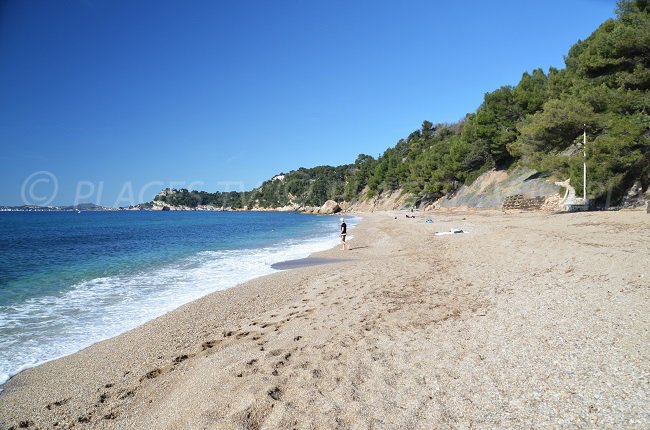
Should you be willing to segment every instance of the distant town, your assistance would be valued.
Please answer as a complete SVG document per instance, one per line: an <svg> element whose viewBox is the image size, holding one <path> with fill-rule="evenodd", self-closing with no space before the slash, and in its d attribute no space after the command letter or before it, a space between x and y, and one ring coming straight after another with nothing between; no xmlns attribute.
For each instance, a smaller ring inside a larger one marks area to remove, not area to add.
<svg viewBox="0 0 650 430"><path fill-rule="evenodd" d="M93 211L113 211L136 210L146 210L151 208L151 204L146 203L133 206L114 208L116 207L106 207L90 203L83 203L78 205L56 206L42 206L32 205L10 206L0 206L0 212L70 212Z"/></svg>

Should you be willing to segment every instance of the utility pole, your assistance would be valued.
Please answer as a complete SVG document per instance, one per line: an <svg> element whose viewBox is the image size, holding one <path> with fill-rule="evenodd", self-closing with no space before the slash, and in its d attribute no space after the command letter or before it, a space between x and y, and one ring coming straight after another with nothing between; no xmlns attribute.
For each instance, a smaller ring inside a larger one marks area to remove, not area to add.
<svg viewBox="0 0 650 430"><path fill-rule="evenodd" d="M586 152L586 124L584 124L583 141L583 159L584 157L583 166L583 193L584 203L587 204L587 183L586 185L587 177Z"/></svg>

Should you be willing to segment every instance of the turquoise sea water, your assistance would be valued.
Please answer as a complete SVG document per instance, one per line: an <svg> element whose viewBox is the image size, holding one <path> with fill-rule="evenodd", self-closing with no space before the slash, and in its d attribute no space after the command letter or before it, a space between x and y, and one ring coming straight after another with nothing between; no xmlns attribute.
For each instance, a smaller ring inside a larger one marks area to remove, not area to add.
<svg viewBox="0 0 650 430"><path fill-rule="evenodd" d="M270 264L285 260L305 257L311 253L333 247L338 241L338 217L313 216L290 213L222 212L135 212L0 212L0 383L24 368L74 352L95 342L121 333L204 295L274 271Z"/></svg>

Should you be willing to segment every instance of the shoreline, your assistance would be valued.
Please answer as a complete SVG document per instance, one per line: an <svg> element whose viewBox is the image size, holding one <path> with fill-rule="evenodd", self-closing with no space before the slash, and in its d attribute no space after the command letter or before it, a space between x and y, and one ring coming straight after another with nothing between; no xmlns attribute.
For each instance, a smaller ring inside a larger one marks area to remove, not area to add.
<svg viewBox="0 0 650 430"><path fill-rule="evenodd" d="M313 266L318 265L329 264L333 264L345 261L347 260L328 258L309 256L309 257L291 260L287 260L272 264L271 267L277 270L290 270Z"/></svg>
<svg viewBox="0 0 650 430"><path fill-rule="evenodd" d="M363 214L349 252L332 249L312 254L316 258L336 258L342 261L277 272L201 298L119 336L98 343L72 355L21 372L6 383L0 397L0 428L29 424L29 428L138 428L241 428L424 427L565 426L642 427L650 424L644 399L650 394L650 353L644 345L648 343L650 296L648 267L630 255L648 255L650 218L644 213L631 211L556 215L535 213L507 214L492 212L426 213L433 223L404 218L404 212ZM461 227L469 234L434 237L432 233Z"/></svg>
<svg viewBox="0 0 650 430"><path fill-rule="evenodd" d="M0 384L0 401L12 388L15 383L19 388L25 384L21 381L16 383L15 380L24 377L32 380L32 372L38 374L43 367L62 364L64 368L68 368L66 361L71 361L79 355L94 355L92 349L100 348L105 351L106 346L124 337L139 336L138 331L143 330L148 332L151 325L155 326L159 320L165 320L163 324L167 325L169 319L174 319L176 313L182 314L185 307L200 306L200 302L210 299L214 300L216 296L225 295L230 302L237 294L237 290L246 288L257 283L267 284L266 278L271 278L277 276L288 276L292 272L316 266L340 263L348 261L333 257L337 254L338 245L319 251L313 252L307 257L295 260L285 260L272 264L284 266L287 262L291 267L273 268L275 272L258 276L241 282L234 286L222 290L218 290L179 306L172 310L155 318L114 336L99 340L77 351L44 361L34 365L29 365L7 379L4 383ZM350 225L349 229L353 231L359 226L363 218L359 213L346 213L345 215L356 220L355 225ZM3 411L0 407L0 430L5 425ZM28 419L22 420L18 424L34 422ZM50 410L49 406L60 402L55 401L46 405L46 409ZM319 215L322 216L339 216L335 215ZM255 296L260 298L260 293ZM126 371L127 375L132 372Z"/></svg>
<svg viewBox="0 0 650 430"><path fill-rule="evenodd" d="M113 330L111 334L95 337L90 342L84 338L70 344L77 347L54 356L41 353L41 357L47 357L34 362L23 364L19 367L8 368L5 379L0 379L0 394L4 389L4 385L13 378L25 370L31 369L53 361L59 360L91 347L97 343L106 341L126 333L179 308L212 293L238 287L243 283L287 269L273 267L279 264L281 265L287 261L293 261L294 256L306 255L305 251L309 252L308 258L314 253L311 249L320 249L316 252L326 251L333 248L332 244L335 240L333 235L305 238L301 242L299 237L295 237L299 242L289 246L289 253L286 247L276 246L276 252L281 250L285 258L272 263L259 260L258 265L263 268L268 266L268 270L260 269L251 278L249 273L240 274L240 279L233 284L229 284L215 291L199 292L200 295L188 301L180 302L173 308L168 310L163 313L159 313L152 318L142 321L125 329ZM103 309L98 308L95 312L102 313ZM98 332L107 332L105 329ZM19 360L13 363L20 363Z"/></svg>

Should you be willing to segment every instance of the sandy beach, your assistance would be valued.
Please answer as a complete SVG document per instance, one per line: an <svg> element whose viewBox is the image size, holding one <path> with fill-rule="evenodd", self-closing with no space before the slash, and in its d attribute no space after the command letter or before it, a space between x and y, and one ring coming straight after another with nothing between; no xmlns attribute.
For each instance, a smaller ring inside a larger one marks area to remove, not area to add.
<svg viewBox="0 0 650 430"><path fill-rule="evenodd" d="M404 213L363 214L347 253L336 249L314 255L328 264L290 265L292 269L250 281L230 290L214 293L129 332L69 356L20 373L4 385L0 398L0 429L43 429L337 429L514 428L650 428L650 216L643 211L598 212L571 214L484 212L434 212L407 219ZM434 236L453 227L465 230L464 234Z"/></svg>

